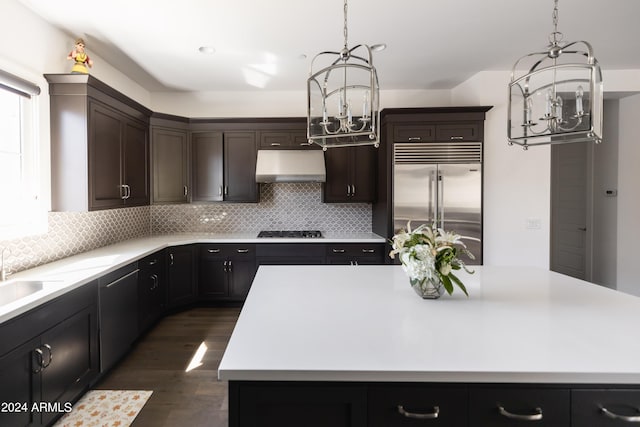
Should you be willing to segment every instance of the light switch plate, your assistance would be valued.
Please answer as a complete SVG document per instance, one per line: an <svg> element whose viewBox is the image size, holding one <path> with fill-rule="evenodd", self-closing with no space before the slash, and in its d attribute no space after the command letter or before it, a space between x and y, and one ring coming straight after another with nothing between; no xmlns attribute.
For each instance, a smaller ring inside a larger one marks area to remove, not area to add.
<svg viewBox="0 0 640 427"><path fill-rule="evenodd" d="M526 221L525 225L526 229L540 229L541 227L541 219L539 218L527 218Z"/></svg>

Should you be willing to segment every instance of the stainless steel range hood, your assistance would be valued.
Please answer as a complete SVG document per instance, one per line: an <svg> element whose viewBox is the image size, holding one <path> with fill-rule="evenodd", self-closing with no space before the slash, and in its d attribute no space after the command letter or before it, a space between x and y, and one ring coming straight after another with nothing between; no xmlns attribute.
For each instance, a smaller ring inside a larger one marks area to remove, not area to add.
<svg viewBox="0 0 640 427"><path fill-rule="evenodd" d="M326 173L324 157L324 152L321 150L258 150L256 169L256 182L260 183L275 182L326 182Z"/></svg>

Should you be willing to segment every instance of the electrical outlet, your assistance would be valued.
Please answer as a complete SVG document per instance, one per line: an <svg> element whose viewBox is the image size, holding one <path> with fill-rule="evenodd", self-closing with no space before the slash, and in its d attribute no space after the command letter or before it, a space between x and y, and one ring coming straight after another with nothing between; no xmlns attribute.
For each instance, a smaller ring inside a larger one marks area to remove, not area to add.
<svg viewBox="0 0 640 427"><path fill-rule="evenodd" d="M526 229L540 229L541 227L541 219L539 218L527 218L526 221L525 225Z"/></svg>

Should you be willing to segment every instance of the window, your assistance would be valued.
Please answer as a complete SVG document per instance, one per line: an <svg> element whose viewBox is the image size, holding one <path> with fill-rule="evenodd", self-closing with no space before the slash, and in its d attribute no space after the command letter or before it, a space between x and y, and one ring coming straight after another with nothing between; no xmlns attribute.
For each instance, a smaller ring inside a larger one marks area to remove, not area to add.
<svg viewBox="0 0 640 427"><path fill-rule="evenodd" d="M40 184L39 162L36 126L37 97L32 95L39 93L39 88L13 76L0 71L0 240L46 232L46 210L41 206L39 190Z"/></svg>

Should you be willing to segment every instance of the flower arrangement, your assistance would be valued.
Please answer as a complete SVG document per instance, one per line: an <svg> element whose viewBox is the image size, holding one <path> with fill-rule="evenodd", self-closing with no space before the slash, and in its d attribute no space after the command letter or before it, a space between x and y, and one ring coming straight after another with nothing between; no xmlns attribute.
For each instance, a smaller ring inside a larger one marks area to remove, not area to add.
<svg viewBox="0 0 640 427"><path fill-rule="evenodd" d="M474 273L467 268L463 261L458 258L458 254L461 252L474 259L473 255L467 250L465 244L461 241L463 237L455 233L446 231L433 225L430 227L426 224L421 225L412 231L409 222L406 230L401 230L398 234L394 235L391 242L393 249L388 255L393 259L398 254L404 270L409 277L411 285L418 293L425 292L427 287L434 287L443 286L449 295L453 293L455 284L468 296L466 288L459 278L452 271L463 269L469 273ZM440 296L441 290L439 288L436 298Z"/></svg>

